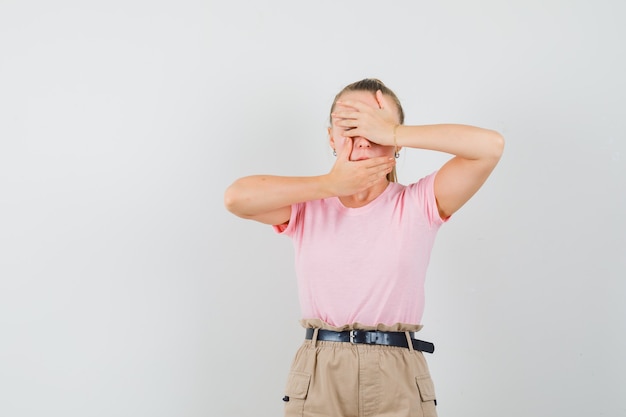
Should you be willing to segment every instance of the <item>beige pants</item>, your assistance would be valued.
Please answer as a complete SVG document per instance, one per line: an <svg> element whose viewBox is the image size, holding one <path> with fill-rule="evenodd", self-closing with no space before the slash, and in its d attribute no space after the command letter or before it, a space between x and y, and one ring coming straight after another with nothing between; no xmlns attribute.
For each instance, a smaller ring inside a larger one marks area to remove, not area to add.
<svg viewBox="0 0 626 417"><path fill-rule="evenodd" d="M323 341L316 341L316 332L311 340L306 340L296 353L287 382L285 402L285 417L436 417L434 388L423 353L408 348Z"/></svg>

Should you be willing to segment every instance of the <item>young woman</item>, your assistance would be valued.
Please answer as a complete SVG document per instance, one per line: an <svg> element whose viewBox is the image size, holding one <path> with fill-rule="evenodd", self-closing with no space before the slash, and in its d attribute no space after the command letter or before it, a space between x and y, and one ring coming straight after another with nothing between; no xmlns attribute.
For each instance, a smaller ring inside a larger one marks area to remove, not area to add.
<svg viewBox="0 0 626 417"><path fill-rule="evenodd" d="M503 137L497 132L476 127L454 124L413 126L404 125L404 114L397 96L378 79L365 79L346 86L335 98L330 114L329 143L337 159L329 173L308 177L250 176L236 180L225 192L225 203L228 210L241 217L272 225L276 231L294 240L299 296L306 337L293 362L284 399L286 417L305 416L361 417L370 416L436 416L436 400L432 381L422 351L433 352L433 345L413 338L413 333L420 329L424 303L424 280L433 242L439 227L481 187L499 161L504 145ZM407 186L396 183L395 162L401 149L406 147L444 152L454 155L439 170Z"/></svg>

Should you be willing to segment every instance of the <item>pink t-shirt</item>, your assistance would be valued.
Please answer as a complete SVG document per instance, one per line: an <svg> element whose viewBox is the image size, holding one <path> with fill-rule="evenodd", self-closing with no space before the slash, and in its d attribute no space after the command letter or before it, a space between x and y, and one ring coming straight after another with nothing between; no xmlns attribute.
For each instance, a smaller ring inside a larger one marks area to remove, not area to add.
<svg viewBox="0 0 626 417"><path fill-rule="evenodd" d="M337 197L300 203L292 205L291 218L287 225L274 226L275 230L291 237L295 248L295 262L302 319L319 319L335 327L356 323L371 326L379 324L392 325L396 323L420 324L424 308L424 284L427 267L437 231L443 222L438 212L433 187L435 172L408 186L391 182L380 196L365 206L357 208L346 208Z"/></svg>

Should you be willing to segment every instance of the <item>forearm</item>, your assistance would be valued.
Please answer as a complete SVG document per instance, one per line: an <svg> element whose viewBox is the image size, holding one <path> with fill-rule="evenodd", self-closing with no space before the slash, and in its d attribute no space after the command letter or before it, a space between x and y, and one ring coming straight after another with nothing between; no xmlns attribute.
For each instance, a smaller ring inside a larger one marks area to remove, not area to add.
<svg viewBox="0 0 626 417"><path fill-rule="evenodd" d="M396 142L397 146L439 151L448 153L469 160L492 159L498 160L502 152L504 142L502 136L497 132L473 126L454 124L441 124L437 125L427 125L413 126L399 125L396 130Z"/></svg>
<svg viewBox="0 0 626 417"><path fill-rule="evenodd" d="M295 203L328 197L332 195L324 176L298 177L289 177L265 175L255 175L241 178L237 180L226 190L224 198L226 208L234 214L243 217L252 217L290 206Z"/></svg>

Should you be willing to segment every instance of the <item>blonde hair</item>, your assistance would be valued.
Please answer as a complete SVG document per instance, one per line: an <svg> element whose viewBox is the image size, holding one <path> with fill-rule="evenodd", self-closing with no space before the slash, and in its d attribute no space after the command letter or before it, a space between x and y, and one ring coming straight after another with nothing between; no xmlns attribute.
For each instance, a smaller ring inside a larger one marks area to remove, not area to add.
<svg viewBox="0 0 626 417"><path fill-rule="evenodd" d="M344 93L352 91L364 91L376 94L376 91L380 90L383 94L392 98L397 108L400 124L404 124L404 112L400 102L396 94L381 81L375 78L368 78L352 83L344 87L335 97L332 104L330 113L333 112L337 101ZM394 167L392 171L387 174L387 179L391 182L397 182L397 177L396 168ZM328 118L332 127L332 115Z"/></svg>

